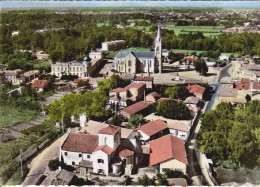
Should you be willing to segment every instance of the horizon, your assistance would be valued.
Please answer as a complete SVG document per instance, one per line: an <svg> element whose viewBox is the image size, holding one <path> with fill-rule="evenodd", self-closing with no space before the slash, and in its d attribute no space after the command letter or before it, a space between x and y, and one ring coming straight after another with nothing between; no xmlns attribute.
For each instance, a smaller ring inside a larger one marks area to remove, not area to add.
<svg viewBox="0 0 260 187"><path fill-rule="evenodd" d="M116 1L116 4L114 3L115 1L13 1L7 0L9 1L1 1L1 10L16 9L16 10L21 9L42 9L77 8L133 8L150 8L148 7L157 8L225 8L252 9L256 9L260 8L260 1Z"/></svg>

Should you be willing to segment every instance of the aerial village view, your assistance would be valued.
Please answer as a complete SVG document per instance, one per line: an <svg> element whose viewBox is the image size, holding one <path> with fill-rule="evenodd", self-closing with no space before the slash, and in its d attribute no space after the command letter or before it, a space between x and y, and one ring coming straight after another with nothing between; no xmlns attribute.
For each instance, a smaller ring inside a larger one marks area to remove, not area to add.
<svg viewBox="0 0 260 187"><path fill-rule="evenodd" d="M45 185L86 185L109 186L113 185L152 186L258 186L260 182L260 8L193 7L134 7L124 7L20 8L5 8L1 10L0 31L0 185Z"/></svg>

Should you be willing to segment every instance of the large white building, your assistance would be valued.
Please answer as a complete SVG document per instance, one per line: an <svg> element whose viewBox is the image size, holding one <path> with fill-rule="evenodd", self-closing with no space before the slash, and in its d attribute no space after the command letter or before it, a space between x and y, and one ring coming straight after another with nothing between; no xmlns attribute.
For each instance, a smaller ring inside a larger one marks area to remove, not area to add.
<svg viewBox="0 0 260 187"><path fill-rule="evenodd" d="M55 75L58 77L62 77L62 75L76 75L80 77L86 77L91 76L98 66L101 64L102 60L102 52L90 52L89 54L89 58L85 57L82 62L78 61L66 62L60 62L52 63L51 66L51 74Z"/></svg>
<svg viewBox="0 0 260 187"><path fill-rule="evenodd" d="M114 58L113 64L115 70L121 73L131 74L142 73L154 73L158 71L159 71L160 74L162 71L162 43L161 30L160 26L158 26L157 37L156 35L155 42L155 47L154 51L120 51Z"/></svg>
<svg viewBox="0 0 260 187"><path fill-rule="evenodd" d="M131 174L132 169L138 162L138 145L135 136L131 134L136 132L132 131L126 136L126 130L119 127L104 124L100 124L101 128L97 133L93 133L99 126L98 122L95 122L94 125L85 126L87 130L92 132L92 134L80 133L70 133L67 138L62 145L60 151L60 160L68 165L72 165L76 167L85 168L85 173L90 172L108 175L111 173L116 174L123 172ZM126 167L125 171L120 170Z"/></svg>

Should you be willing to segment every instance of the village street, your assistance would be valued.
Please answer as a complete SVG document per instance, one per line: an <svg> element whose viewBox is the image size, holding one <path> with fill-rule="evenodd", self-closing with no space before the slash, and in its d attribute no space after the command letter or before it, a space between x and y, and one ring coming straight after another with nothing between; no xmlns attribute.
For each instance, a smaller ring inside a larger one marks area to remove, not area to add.
<svg viewBox="0 0 260 187"><path fill-rule="evenodd" d="M21 184L24 186L31 185L35 185L38 180L48 166L49 161L53 159L58 157L59 153L60 147L62 143L66 138L68 134L69 133L65 133L64 135L57 139L57 140L44 150L37 156L33 159L29 166L30 170L23 183Z"/></svg>

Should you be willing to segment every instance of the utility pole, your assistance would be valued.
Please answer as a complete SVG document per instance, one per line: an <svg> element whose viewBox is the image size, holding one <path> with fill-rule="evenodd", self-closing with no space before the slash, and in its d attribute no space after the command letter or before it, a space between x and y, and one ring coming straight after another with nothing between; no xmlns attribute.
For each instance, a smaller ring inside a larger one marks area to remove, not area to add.
<svg viewBox="0 0 260 187"><path fill-rule="evenodd" d="M21 175L22 179L23 177L23 169L22 156L22 150L20 148L20 163Z"/></svg>

